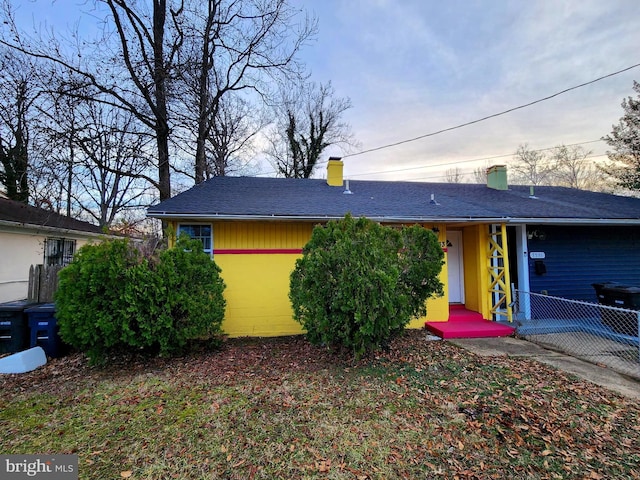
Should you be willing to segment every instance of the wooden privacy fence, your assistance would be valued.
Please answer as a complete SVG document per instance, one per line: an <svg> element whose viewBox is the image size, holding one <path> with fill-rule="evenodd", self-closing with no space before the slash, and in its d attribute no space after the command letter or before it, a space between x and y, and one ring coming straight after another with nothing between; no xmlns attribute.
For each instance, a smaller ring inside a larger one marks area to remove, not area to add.
<svg viewBox="0 0 640 480"><path fill-rule="evenodd" d="M46 303L53 302L53 296L58 287L58 272L64 267L58 266L31 265L29 272L28 300L33 302Z"/></svg>

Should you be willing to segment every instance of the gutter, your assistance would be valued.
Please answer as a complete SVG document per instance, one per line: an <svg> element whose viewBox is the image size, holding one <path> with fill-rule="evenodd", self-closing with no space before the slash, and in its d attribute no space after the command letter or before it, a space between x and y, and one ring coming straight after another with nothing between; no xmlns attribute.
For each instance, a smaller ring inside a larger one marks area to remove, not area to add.
<svg viewBox="0 0 640 480"><path fill-rule="evenodd" d="M278 220L295 221L303 221L308 222L338 220L344 218L344 215L309 216L291 215L256 215L212 214L175 214L163 212L161 213L148 213L147 217L178 220L183 219L206 220L263 220L274 221ZM366 218L376 221L385 223L414 222L430 222L467 223L471 222L482 223L489 221L493 223L500 223L506 220L499 218L491 219L478 219L470 217L466 218L456 217L447 218L443 217L406 217L384 216L366 216Z"/></svg>
<svg viewBox="0 0 640 480"><path fill-rule="evenodd" d="M488 217L484 218L472 217L413 217L391 216L366 216L372 220L383 223L408 223L413 222L475 224L498 224L503 223L512 225L533 224L566 225L583 225L587 226L600 225L640 225L640 218L618 219L586 218L536 218ZM328 215L324 216L273 215L221 214L206 214L192 213L180 214L164 212L147 213L147 217L162 219L180 220L184 219L203 220L250 220L285 221L322 222L341 219L343 216Z"/></svg>
<svg viewBox="0 0 640 480"><path fill-rule="evenodd" d="M112 238L117 238L117 237L109 234L85 231L65 228L55 227L25 223L0 220L0 227L6 227L12 230L18 231L18 233L24 233L24 230L28 230L35 233L51 233L62 234L71 236L99 238L101 237Z"/></svg>
<svg viewBox="0 0 640 480"><path fill-rule="evenodd" d="M636 225L640 225L640 218L616 219L593 219L559 218L519 218L515 219L511 219L506 223L513 224L537 224L560 225L577 225L590 226L607 225L614 226L618 225L623 226Z"/></svg>
<svg viewBox="0 0 640 480"><path fill-rule="evenodd" d="M28 283L29 281L28 277L27 279L9 280L4 281L0 281L0 285L14 284L17 283Z"/></svg>

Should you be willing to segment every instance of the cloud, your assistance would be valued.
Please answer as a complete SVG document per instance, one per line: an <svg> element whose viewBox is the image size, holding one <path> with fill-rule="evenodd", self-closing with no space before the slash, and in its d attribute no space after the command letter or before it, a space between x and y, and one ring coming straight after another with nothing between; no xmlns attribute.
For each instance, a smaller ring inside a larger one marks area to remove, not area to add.
<svg viewBox="0 0 640 480"><path fill-rule="evenodd" d="M354 107L345 116L365 150L461 124L535 100L639 62L640 28L640 2L633 0L606 2L599 0L530 1L498 0L451 0L444 2L417 0L290 0L294 7L312 10L319 17L320 27L317 41L303 50L302 55L312 72L312 79L321 82L332 81L337 95L351 98ZM632 80L640 78L639 68L528 108L475 125L399 146L345 159L347 175L424 166L426 172L447 170L434 165L514 152L520 143L527 143L534 149L597 139L607 134L622 114L619 102L632 93ZM50 22L62 24L78 14L62 2L38 2L37 8L51 13ZM416 178L421 171L406 170L377 175L377 178ZM27 23L32 23L31 2L19 2ZM330 149L329 154L335 155L341 152Z"/></svg>
<svg viewBox="0 0 640 480"><path fill-rule="evenodd" d="M338 94L352 98L354 108L346 115L364 149L392 143L463 123L535 100L639 62L637 47L640 43L640 3L635 0L608 2L589 0L554 2L471 1L433 2L406 0L402 2L325 0L318 11L321 32L311 58L313 73L332 80ZM632 94L632 79L640 77L640 68L528 108L472 126L385 150L346 159L346 171L356 174L453 161L514 152L521 142L535 148L595 140L608 133L621 114L620 103L623 97ZM405 178L415 177L415 171L407 171ZM398 177L391 173L383 178Z"/></svg>

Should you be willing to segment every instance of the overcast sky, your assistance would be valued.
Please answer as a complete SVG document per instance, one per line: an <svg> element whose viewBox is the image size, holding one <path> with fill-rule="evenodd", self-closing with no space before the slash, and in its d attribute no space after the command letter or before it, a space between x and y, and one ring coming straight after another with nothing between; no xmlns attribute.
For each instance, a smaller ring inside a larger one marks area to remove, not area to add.
<svg viewBox="0 0 640 480"><path fill-rule="evenodd" d="M331 81L339 95L350 97L354 106L346 116L364 150L434 132L522 105L630 66L640 63L640 0L526 0L519 1L497 0L472 1L454 0L295 0L294 4L306 7L320 19L318 40L303 52L316 81ZM640 67L629 71L510 114L397 147L345 158L345 174L355 179L422 179L441 182L445 169L458 167L470 172L485 161L473 162L469 160L513 153L523 143L534 149L599 140L622 115L621 100L633 94L633 79L640 80ZM604 154L607 147L602 141L583 145L596 156ZM508 162L510 157L489 160L491 164ZM406 170L415 167L427 167L447 163L452 165Z"/></svg>
<svg viewBox="0 0 640 480"><path fill-rule="evenodd" d="M317 82L331 81L338 96L349 97L354 107L345 115L363 151L452 127L522 105L640 63L640 0L290 0L293 6L306 9L320 20L318 38L303 50L302 55ZM345 175L353 179L389 179L442 181L445 170L458 167L470 173L478 166L508 162L521 143L535 149L595 141L609 133L622 114L621 101L632 94L633 79L640 80L640 67L517 111L476 124L392 148L345 158ZM39 0L34 3L39 15L49 15L51 23L72 22L79 2L68 0ZM602 141L583 145L601 160L607 147ZM324 176L323 168L316 175Z"/></svg>

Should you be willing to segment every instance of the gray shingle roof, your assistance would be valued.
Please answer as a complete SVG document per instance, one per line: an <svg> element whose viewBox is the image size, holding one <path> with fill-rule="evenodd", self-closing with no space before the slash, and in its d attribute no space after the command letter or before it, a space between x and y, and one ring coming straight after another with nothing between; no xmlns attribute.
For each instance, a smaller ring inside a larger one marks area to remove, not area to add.
<svg viewBox="0 0 640 480"><path fill-rule="evenodd" d="M424 183L412 182L350 181L351 195L344 194L345 187L329 187L325 180L243 177L216 177L148 209L150 217L181 218L279 217L318 220L343 217L346 213L382 220L418 220L479 221L489 219L507 219L515 222L536 219L543 220L604 220L617 221L628 220L632 223L640 223L640 199L559 187L535 187L535 198L530 198L529 186L510 186L508 191L494 190L480 184ZM436 204L430 202L433 194Z"/></svg>
<svg viewBox="0 0 640 480"><path fill-rule="evenodd" d="M99 234L103 233L101 227L89 223L65 216L49 211L4 198L0 198L0 221L4 221L29 225L40 226L69 230Z"/></svg>

